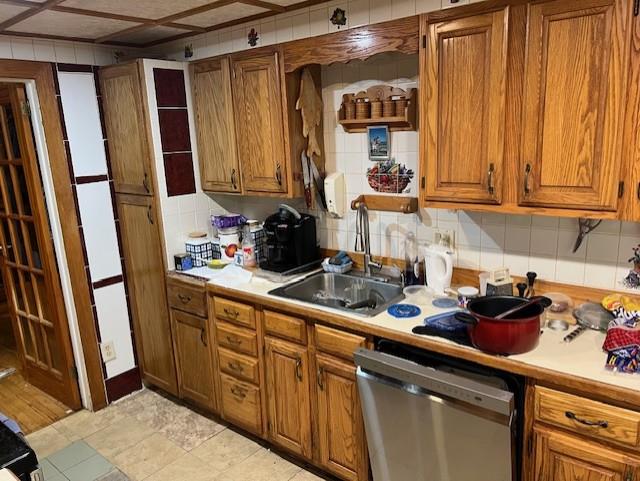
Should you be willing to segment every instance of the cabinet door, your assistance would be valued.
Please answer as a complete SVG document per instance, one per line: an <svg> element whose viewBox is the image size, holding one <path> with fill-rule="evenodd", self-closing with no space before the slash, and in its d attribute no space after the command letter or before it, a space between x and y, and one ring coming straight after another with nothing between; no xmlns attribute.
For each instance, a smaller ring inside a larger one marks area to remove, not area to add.
<svg viewBox="0 0 640 481"><path fill-rule="evenodd" d="M211 352L209 346L210 335L207 326L207 320L172 308L171 313L172 326L177 367L179 393L181 398L187 398L204 407L214 408L212 365Z"/></svg>
<svg viewBox="0 0 640 481"><path fill-rule="evenodd" d="M524 87L524 97L519 196L522 205L559 207L598 210L616 210L620 172L622 121L625 105L632 0L557 0L530 4Z"/></svg>
<svg viewBox="0 0 640 481"><path fill-rule="evenodd" d="M147 105L145 101L146 91L142 87L141 63L130 63L102 68L99 72L104 113L104 119L115 190L120 193L125 193L149 195L153 194L152 163L148 131L148 117L146 113Z"/></svg>
<svg viewBox="0 0 640 481"><path fill-rule="evenodd" d="M638 478L640 474L640 459L630 457L626 455L562 433L542 428L535 428L536 443L535 448L535 481L627 481Z"/></svg>
<svg viewBox="0 0 640 481"><path fill-rule="evenodd" d="M311 457L311 422L308 351L306 347L267 337L265 341L266 355L266 375L269 415L270 437L274 442L291 451L306 457Z"/></svg>
<svg viewBox="0 0 640 481"><path fill-rule="evenodd" d="M229 59L226 57L190 65L198 147L198 152L203 189L207 191L222 192L241 192L240 175L236 147L236 143Z"/></svg>
<svg viewBox="0 0 640 481"><path fill-rule="evenodd" d="M242 166L242 180L245 191L281 193L287 193L282 102L278 54L274 53L253 57L233 60L233 90L239 161Z"/></svg>
<svg viewBox="0 0 640 481"><path fill-rule="evenodd" d="M317 421L319 462L325 468L343 479L359 481L368 479L368 456L362 415L356 382L355 369L354 365L318 353L316 357L317 377L317 398L318 412Z"/></svg>
<svg viewBox="0 0 640 481"><path fill-rule="evenodd" d="M117 199L129 293L134 324L135 338L144 379L149 382L177 396L177 384L167 299L166 294L164 265L162 261L164 254L158 228L158 221L152 197L119 194Z"/></svg>
<svg viewBox="0 0 640 481"><path fill-rule="evenodd" d="M423 65L426 99L426 123L423 144L426 167L425 195L428 200L440 200L468 202L501 203L504 149L507 16L504 10L475 16L427 25L428 45Z"/></svg>

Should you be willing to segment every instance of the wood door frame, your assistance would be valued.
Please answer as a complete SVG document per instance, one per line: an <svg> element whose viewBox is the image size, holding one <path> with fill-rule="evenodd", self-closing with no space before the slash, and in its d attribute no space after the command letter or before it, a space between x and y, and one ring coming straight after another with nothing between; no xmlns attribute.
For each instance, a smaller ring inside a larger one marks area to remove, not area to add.
<svg viewBox="0 0 640 481"><path fill-rule="evenodd" d="M55 200L60 212L75 212L76 208L72 188L70 172L63 141L64 138L56 96L54 73L51 63L14 60L0 60L0 71L3 78L30 81L34 81L37 93L53 182L55 187ZM94 322L88 281L83 264L68 261L67 265L69 272L82 348L93 410L100 410L108 404L107 400L101 359L98 344L98 333ZM75 215L60 215L59 219L62 233L67 261L75 258L83 251L80 233ZM69 406L73 408L80 406Z"/></svg>

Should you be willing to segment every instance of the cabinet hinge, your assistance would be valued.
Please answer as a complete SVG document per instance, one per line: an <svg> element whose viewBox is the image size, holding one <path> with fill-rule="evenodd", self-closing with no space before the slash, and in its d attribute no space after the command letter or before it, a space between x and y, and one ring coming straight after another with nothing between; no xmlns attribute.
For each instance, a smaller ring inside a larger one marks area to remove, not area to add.
<svg viewBox="0 0 640 481"><path fill-rule="evenodd" d="M638 16L640 13L640 0L634 0L634 5L633 12L634 16Z"/></svg>
<svg viewBox="0 0 640 481"><path fill-rule="evenodd" d="M426 35L423 35L422 38L422 47L425 48L427 47L427 39ZM639 1L640 1L640 0L636 0Z"/></svg>
<svg viewBox="0 0 640 481"><path fill-rule="evenodd" d="M422 176L421 179L421 189L425 189L426 181L424 176Z"/></svg>
<svg viewBox="0 0 640 481"><path fill-rule="evenodd" d="M624 181L620 181L619 183L618 190L618 197L621 198L623 197L624 191Z"/></svg>

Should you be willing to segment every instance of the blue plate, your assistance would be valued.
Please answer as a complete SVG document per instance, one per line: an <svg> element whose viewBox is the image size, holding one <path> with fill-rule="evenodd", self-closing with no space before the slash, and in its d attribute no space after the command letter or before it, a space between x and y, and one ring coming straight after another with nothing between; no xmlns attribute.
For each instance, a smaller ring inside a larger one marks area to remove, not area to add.
<svg viewBox="0 0 640 481"><path fill-rule="evenodd" d="M437 298L432 301L433 306L440 308L451 308L458 307L458 303L457 299L451 298L444 297L440 298Z"/></svg>
<svg viewBox="0 0 640 481"><path fill-rule="evenodd" d="M398 318L408 318L418 316L421 314L421 309L415 305L409 304L395 304L388 307L387 312L392 316Z"/></svg>

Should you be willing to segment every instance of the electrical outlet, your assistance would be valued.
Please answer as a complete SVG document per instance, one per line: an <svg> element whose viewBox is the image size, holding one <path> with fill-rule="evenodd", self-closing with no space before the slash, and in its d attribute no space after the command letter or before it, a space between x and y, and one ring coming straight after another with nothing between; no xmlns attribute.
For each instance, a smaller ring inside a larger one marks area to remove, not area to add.
<svg viewBox="0 0 640 481"><path fill-rule="evenodd" d="M436 228L434 232L434 243L445 246L449 249L455 249L455 230L449 229L440 229Z"/></svg>
<svg viewBox="0 0 640 481"><path fill-rule="evenodd" d="M116 359L116 354L115 347L113 341L106 342L100 343L100 347L103 360L105 363Z"/></svg>

